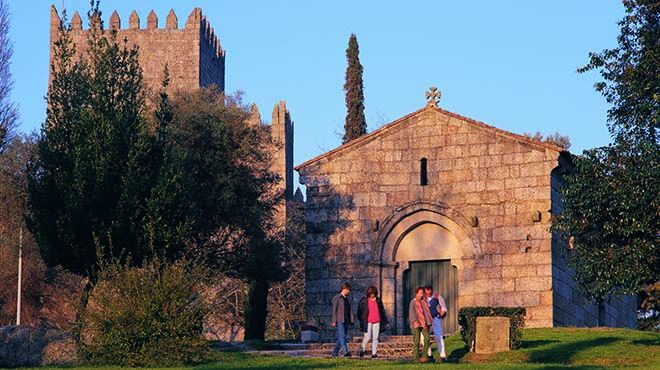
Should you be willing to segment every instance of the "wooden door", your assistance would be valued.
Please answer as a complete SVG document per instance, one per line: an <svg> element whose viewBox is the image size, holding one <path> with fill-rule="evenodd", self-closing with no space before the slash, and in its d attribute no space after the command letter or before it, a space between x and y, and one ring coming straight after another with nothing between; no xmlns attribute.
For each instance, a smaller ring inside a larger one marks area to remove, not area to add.
<svg viewBox="0 0 660 370"><path fill-rule="evenodd" d="M434 293L443 296L447 305L448 311L447 315L443 320L443 326L444 334L450 334L455 333L458 329L457 317L458 311L458 285L456 267L451 265L450 260L443 260L441 261L413 261L409 263L409 269L403 272L403 302L404 324L404 334L410 334L410 329L408 321L408 312L409 304L414 296L414 289L419 286L431 285L434 289Z"/></svg>

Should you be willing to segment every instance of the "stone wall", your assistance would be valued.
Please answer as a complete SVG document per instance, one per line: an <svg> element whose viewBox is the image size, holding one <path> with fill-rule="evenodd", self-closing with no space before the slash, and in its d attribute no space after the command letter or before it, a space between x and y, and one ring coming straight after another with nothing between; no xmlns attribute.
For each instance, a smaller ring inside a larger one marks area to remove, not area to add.
<svg viewBox="0 0 660 370"><path fill-rule="evenodd" d="M167 64L170 73L171 85L176 90L186 90L214 84L224 91L225 71L225 53L213 29L199 8L194 8L182 28L178 28L178 18L172 10L167 16L164 28L159 28L157 15L153 11L147 16L146 28L141 28L139 15L134 11L130 16L128 29L122 29L119 15L114 12L105 28L109 30L117 30L117 38L121 43L125 38L130 46L139 45L139 59L143 72L145 85L148 89L157 90L162 83L164 67ZM78 52L82 57L86 54L89 29L83 29L83 21L77 11L71 19L71 36ZM53 59L53 46L59 35L60 19L56 9L52 5L50 23L51 63Z"/></svg>
<svg viewBox="0 0 660 370"><path fill-rule="evenodd" d="M368 285L380 285L388 314L398 318L399 331L404 324L400 305L393 295L401 286L398 269L405 268L406 261L394 261L394 254L383 253L382 235L391 231L379 228L397 225L398 212L412 204L433 204L457 225L457 229L472 246L451 262L458 267L459 307L480 305L523 306L527 308L526 322L529 327L553 326L550 215L550 173L557 165L559 150L433 107L415 112L366 136L297 167L302 183L307 185L307 315L329 324L331 299L343 281L350 281L355 287L354 304ZM427 158L428 185L420 186L420 158Z"/></svg>

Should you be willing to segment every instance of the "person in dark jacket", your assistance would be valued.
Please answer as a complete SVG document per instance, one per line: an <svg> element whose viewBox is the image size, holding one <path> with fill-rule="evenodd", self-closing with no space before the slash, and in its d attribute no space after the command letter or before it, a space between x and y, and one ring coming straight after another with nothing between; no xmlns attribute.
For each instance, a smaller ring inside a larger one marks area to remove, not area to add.
<svg viewBox="0 0 660 370"><path fill-rule="evenodd" d="M337 332L338 338L332 352L332 356L338 356L340 348L346 358L352 356L347 347L346 337L347 333L348 325L353 324L353 320L350 302L348 297L350 292L351 286L347 283L342 284L340 293L333 297L332 302L332 326L337 328Z"/></svg>
<svg viewBox="0 0 660 370"><path fill-rule="evenodd" d="M372 353L371 358L377 358L378 337L381 329L385 329L388 324L388 322L382 301L378 296L378 289L374 286L369 286L366 291L365 296L359 301L357 315L360 322L360 327L364 335L359 353L359 357L363 357L370 337L372 341Z"/></svg>

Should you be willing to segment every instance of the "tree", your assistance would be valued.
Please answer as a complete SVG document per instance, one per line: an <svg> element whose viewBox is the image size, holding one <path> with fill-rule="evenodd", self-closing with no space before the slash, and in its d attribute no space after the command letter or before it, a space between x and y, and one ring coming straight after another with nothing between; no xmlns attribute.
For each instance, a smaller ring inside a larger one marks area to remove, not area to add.
<svg viewBox="0 0 660 370"><path fill-rule="evenodd" d="M16 106L10 100L10 95L13 82L10 71L10 61L13 54L13 49L12 44L9 38L9 11L8 6L5 0L0 0L0 153L10 139L16 124L17 114Z"/></svg>
<svg viewBox="0 0 660 370"><path fill-rule="evenodd" d="M143 113L145 109L141 70L138 61L138 49L118 42L116 32L104 33L97 1L88 14L90 26L86 57L82 60L78 58L64 19L60 31L60 38L54 44L54 61L51 67L52 79L48 92L47 116L38 141L38 155L31 164L28 191L29 210L28 225L39 245L42 256L49 266L60 265L72 272L93 278L97 267L99 248L103 256L129 256L138 265L148 255L149 247L141 242L143 230L133 225L136 218L125 215L141 207L130 202L143 202L144 188L135 186L135 169L150 169L149 163L139 163L147 157L149 135Z"/></svg>
<svg viewBox="0 0 660 370"><path fill-rule="evenodd" d="M571 253L571 263L575 270L575 280L588 297L601 300L611 294L625 293L636 294L647 285L658 281L660 274L660 249L658 245L660 230L660 152L657 128L660 120L660 5L657 1L641 0L624 1L626 16L618 23L621 27L617 48L590 54L590 62L578 72L598 70L604 80L596 84L596 90L603 94L612 107L608 112L608 127L613 139L610 145L585 151L582 156L572 156L573 169L564 177L565 183L561 191L563 198L563 210L552 226L567 238L573 237L574 249Z"/></svg>
<svg viewBox="0 0 660 370"><path fill-rule="evenodd" d="M544 135L537 131L533 136L531 133L524 133L523 135L529 138L539 141L551 144L567 150L569 149L571 145L570 138L557 132L553 134L549 134L544 137Z"/></svg>
<svg viewBox="0 0 660 370"><path fill-rule="evenodd" d="M343 143L347 142L366 134L367 128L364 112L364 91L362 73L363 75L363 68L359 60L359 47L355 33L351 34L346 52L347 64L344 87L347 112L345 121Z"/></svg>
<svg viewBox="0 0 660 370"><path fill-rule="evenodd" d="M186 208L184 213L191 231L191 242L190 258L206 265L228 277L239 278L247 283L247 291L245 305L245 339L263 339L267 314L267 299L270 283L284 279L281 261L281 243L272 223L274 205L278 200L278 194L274 191L277 178L270 170L270 150L273 145L267 126L245 124L250 116L250 109L241 103L240 96L228 97L213 89L202 89L198 91L177 95L172 100L173 120L168 131L168 137L176 167L180 169L178 188L183 189Z"/></svg>

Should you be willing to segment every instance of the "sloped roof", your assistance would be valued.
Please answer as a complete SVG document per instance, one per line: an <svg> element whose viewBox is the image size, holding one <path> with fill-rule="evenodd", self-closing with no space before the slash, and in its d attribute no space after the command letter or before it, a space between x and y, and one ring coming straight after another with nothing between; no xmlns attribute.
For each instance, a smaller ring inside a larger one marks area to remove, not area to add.
<svg viewBox="0 0 660 370"><path fill-rule="evenodd" d="M296 171L324 159L331 160L347 151L355 149L373 140L386 136L394 131L398 126L403 124L411 118L421 114L429 110L435 111L443 115L461 120L477 127L485 129L499 135L504 136L517 141L535 146L541 149L549 149L560 153L567 151L558 146L532 139L523 135L516 134L458 114L433 106L427 106L402 117L377 129L370 133L348 142L336 148L318 156L308 160L294 167Z"/></svg>

